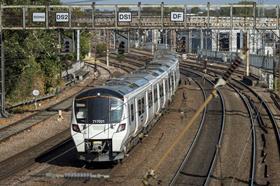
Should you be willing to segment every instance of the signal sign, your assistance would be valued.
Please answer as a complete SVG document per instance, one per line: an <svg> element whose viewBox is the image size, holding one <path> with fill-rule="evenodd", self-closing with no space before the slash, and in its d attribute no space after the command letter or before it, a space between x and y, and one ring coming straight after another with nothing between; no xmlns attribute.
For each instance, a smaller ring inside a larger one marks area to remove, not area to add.
<svg viewBox="0 0 280 186"><path fill-rule="evenodd" d="M72 52L72 40L67 38L64 38L63 42L63 46L62 51L63 53L67 53Z"/></svg>
<svg viewBox="0 0 280 186"><path fill-rule="evenodd" d="M69 20L69 14L67 13L56 13L56 22L68 22Z"/></svg>
<svg viewBox="0 0 280 186"><path fill-rule="evenodd" d="M131 22L132 21L132 17L131 12L118 12L118 22Z"/></svg>
<svg viewBox="0 0 280 186"><path fill-rule="evenodd" d="M32 19L34 23L35 22L45 22L46 17L45 13L34 12L32 17L34 18Z"/></svg>
<svg viewBox="0 0 280 186"><path fill-rule="evenodd" d="M184 20L184 12L171 12L170 16L171 14L171 21L178 22L183 22Z"/></svg>

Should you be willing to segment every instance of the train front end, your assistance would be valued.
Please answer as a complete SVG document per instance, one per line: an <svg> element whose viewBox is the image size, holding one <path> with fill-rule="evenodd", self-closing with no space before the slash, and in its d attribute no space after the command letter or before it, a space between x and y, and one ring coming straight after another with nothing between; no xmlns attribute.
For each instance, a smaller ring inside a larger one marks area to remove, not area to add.
<svg viewBox="0 0 280 186"><path fill-rule="evenodd" d="M123 159L124 155L124 145L127 134L127 121L125 113L125 105L122 95L114 91L103 88L94 88L78 95L73 101L73 110L71 128L71 134L79 155L79 159L90 162L95 161L113 161Z"/></svg>

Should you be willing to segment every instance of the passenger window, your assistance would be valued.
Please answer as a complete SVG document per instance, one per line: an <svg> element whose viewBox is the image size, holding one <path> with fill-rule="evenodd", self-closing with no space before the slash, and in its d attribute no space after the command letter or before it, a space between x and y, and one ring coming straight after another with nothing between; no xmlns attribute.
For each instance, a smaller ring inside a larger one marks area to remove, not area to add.
<svg viewBox="0 0 280 186"><path fill-rule="evenodd" d="M132 121L134 121L134 105L132 103L130 106L131 120Z"/></svg>

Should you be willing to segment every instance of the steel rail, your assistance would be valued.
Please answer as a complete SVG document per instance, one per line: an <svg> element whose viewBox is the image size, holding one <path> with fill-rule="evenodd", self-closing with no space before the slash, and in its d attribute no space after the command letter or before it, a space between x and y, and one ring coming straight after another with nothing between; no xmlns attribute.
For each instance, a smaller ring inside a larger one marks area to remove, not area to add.
<svg viewBox="0 0 280 186"><path fill-rule="evenodd" d="M200 121L199 127L191 144L189 149L184 158L179 167L176 171L176 172L172 178L170 185L174 185L176 180L183 168L189 158L190 155L192 150L195 145L200 134L202 128L205 121L206 111L206 107L203 112L203 115ZM206 94L202 86L197 80L193 79L192 79L199 87L201 90L202 91L204 100L206 99Z"/></svg>
<svg viewBox="0 0 280 186"><path fill-rule="evenodd" d="M254 124L253 111L253 107L247 99L239 92L235 86L230 83L228 83L228 87L229 86L237 92L239 96L242 100L248 111L250 118L251 125L252 131L251 133L252 137L252 150L251 163L250 172L249 185L253 186L254 184L256 168L256 129ZM209 174L207 178L209 180L204 184L207 185L209 184L210 176ZM208 75L213 77L215 77L212 75Z"/></svg>
<svg viewBox="0 0 280 186"><path fill-rule="evenodd" d="M231 78L233 81L241 85L247 89L259 100L261 104L264 108L266 110L267 114L268 115L273 127L275 135L277 141L279 156L280 158L280 135L279 130L280 130L275 119L274 115L271 110L267 104L261 96L257 93L254 90L244 83L233 78ZM208 68L207 70L215 73L220 75L223 73L216 71L218 70L210 69ZM184 65L191 66L193 65L187 64L180 64L181 66ZM199 68L198 66L197 68ZM200 69L201 71L201 68Z"/></svg>
<svg viewBox="0 0 280 186"><path fill-rule="evenodd" d="M274 115L269 107L262 97L260 95L247 85L246 84L235 79L232 80L235 81L235 82L240 84L246 88L255 96L256 96L259 101L266 111L268 115L274 129L275 135L277 142L278 146L279 158L280 156L280 137L279 128L277 122L274 117Z"/></svg>
<svg viewBox="0 0 280 186"><path fill-rule="evenodd" d="M56 114L57 114L57 109L54 108L64 103L66 103L66 105L62 106L64 109L68 109L71 108L71 105L67 106L67 103L70 98L71 100L73 96L77 94L75 92L75 94L65 99L42 110L36 113L19 120L11 124L4 127L0 128L0 142L3 142L7 140L11 137L19 133L29 129L44 121L53 116ZM100 72L98 70L98 76L100 76ZM87 87L86 85L82 90L86 89ZM23 126L23 122L25 123ZM99 67L102 68L104 67Z"/></svg>
<svg viewBox="0 0 280 186"><path fill-rule="evenodd" d="M220 145L220 142L221 144L224 128L225 118L225 114L224 99L221 97L223 97L219 90L217 90L217 94L219 95L223 112L223 114L221 124L221 129L220 129L218 142L216 146L216 147ZM186 166L186 164L195 145L194 143L194 145L190 147L192 148L191 151L189 150L183 162L181 162L185 164L181 164L179 168L176 172L170 183L170 185L175 185L175 183L181 170ZM218 153L218 149L216 148L212 160L211 160L209 169L208 169L206 178L203 183L205 184L203 185L207 184L208 180L209 180L212 173L213 168L215 164L217 155ZM189 69L184 69L184 71L187 71L197 75L198 76L202 77L203 76ZM209 83L213 85L213 84L209 79L205 78ZM182 66L181 68L181 74L182 72ZM197 140L198 138L194 140L198 141Z"/></svg>
<svg viewBox="0 0 280 186"><path fill-rule="evenodd" d="M247 85L245 83L241 82L236 79L232 78L232 79L234 82L239 84L247 89L258 99L265 110L272 124L274 131L278 147L278 153L280 150L280 139L279 128L273 114L271 110L267 104L262 97L251 88ZM255 162L254 164L250 164L252 165L251 168L250 181L250 185L253 185L254 183L254 175L256 171L256 156L256 152L255 153L255 154L252 155L252 162ZM255 141L256 141L256 137L255 128L252 128L252 140ZM207 69L210 71L214 72L218 74L222 74L222 73L212 69ZM238 87L237 85L233 85L232 83L227 83L232 86ZM253 148L252 149L253 151L256 151L256 146ZM278 155L280 156L280 152ZM263 127L261 126L260 126L261 128ZM265 132L267 131L265 130L264 130ZM259 115L258 112L257 114ZM252 142L255 143L257 142ZM252 108L252 105L251 106Z"/></svg>

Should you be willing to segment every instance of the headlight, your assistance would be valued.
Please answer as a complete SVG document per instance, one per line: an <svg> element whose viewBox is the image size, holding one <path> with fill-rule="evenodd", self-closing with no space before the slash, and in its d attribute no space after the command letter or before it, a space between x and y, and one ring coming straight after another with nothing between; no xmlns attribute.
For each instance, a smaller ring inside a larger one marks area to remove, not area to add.
<svg viewBox="0 0 280 186"><path fill-rule="evenodd" d="M79 130L79 125L75 124L72 124L72 130L76 132L81 133L80 128Z"/></svg>
<svg viewBox="0 0 280 186"><path fill-rule="evenodd" d="M124 122L123 124L119 124L117 131L118 132L124 131L126 127L126 124Z"/></svg>

